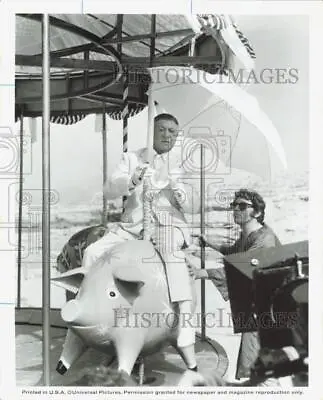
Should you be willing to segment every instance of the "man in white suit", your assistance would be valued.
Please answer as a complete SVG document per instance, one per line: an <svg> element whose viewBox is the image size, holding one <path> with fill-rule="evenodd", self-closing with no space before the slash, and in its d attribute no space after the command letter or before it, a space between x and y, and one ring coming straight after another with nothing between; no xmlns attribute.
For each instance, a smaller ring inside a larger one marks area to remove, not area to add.
<svg viewBox="0 0 323 400"><path fill-rule="evenodd" d="M147 147L134 152L124 153L118 166L108 179L104 191L108 199L114 199L126 196L124 211L121 218L121 222L112 224L109 228L109 232L102 238L88 247L84 253L83 267L90 267L101 256L119 242L142 238L143 228L143 178L148 169L153 185L154 200L152 204L152 221L155 229L156 239L156 246L162 253L166 262L166 267L171 301L179 304L180 315L184 316L192 313L192 287L186 264L183 250L190 245L190 236L184 213L192 213L198 209L198 193L181 179L186 175L180 151L179 155L173 150L179 133L177 120L173 115L163 113L157 116L154 121L154 140L153 144L154 156L152 166L147 165ZM185 321L181 322L177 344L184 357L188 368L197 370L194 348L195 338L195 330Z"/></svg>

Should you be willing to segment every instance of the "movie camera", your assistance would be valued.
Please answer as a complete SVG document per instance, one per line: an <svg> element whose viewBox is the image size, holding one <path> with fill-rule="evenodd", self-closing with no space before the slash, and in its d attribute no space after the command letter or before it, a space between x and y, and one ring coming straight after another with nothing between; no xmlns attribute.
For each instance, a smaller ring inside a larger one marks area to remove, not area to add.
<svg viewBox="0 0 323 400"><path fill-rule="evenodd" d="M308 366L308 275L309 271L308 242L304 241L267 249L254 250L225 257L225 267L234 328L234 332L258 332L260 344L260 349L257 361L253 367L250 380L254 382L261 381L271 377L280 377L301 374L307 376Z"/></svg>

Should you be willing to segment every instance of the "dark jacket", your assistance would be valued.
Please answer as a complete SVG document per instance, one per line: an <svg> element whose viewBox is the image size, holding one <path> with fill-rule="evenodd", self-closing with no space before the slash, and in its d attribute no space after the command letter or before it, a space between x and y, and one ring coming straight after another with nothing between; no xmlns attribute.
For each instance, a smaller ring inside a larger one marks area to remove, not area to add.
<svg viewBox="0 0 323 400"><path fill-rule="evenodd" d="M281 245L280 241L270 227L269 228L265 223L260 229L249 234L246 238L241 234L237 241L231 246L223 246L220 250L222 254L226 255L238 253L256 249L273 247ZM236 378L240 378L249 377L251 368L257 358L260 346L257 332L245 332L247 333L242 333L237 365ZM221 268L213 269L207 269L208 276L220 292L226 302L229 298L224 267Z"/></svg>

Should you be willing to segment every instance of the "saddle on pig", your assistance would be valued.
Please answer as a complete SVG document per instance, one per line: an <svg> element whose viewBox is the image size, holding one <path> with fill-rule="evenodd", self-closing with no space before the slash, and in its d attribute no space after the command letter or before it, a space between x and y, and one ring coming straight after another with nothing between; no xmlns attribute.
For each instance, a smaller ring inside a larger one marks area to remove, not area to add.
<svg viewBox="0 0 323 400"><path fill-rule="evenodd" d="M57 277L52 279L56 284L75 294L75 299L68 301L62 309L61 314L68 327L68 331L61 356L57 366L57 372L64 374L89 346L106 353L117 356L119 371L123 371L130 375L138 356L144 356L158 351L167 343L171 343L177 350L177 341L179 320L177 307L170 300L164 261L151 242L142 240L133 240L118 244L98 259L96 263L88 269L78 268L64 273ZM192 308L195 309L196 301L193 279L191 282L193 299Z"/></svg>

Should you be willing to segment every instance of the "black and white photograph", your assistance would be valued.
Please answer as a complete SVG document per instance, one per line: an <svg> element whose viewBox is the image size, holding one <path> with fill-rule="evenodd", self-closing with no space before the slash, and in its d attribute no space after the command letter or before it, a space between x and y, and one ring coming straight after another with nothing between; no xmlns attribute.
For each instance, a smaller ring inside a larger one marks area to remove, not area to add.
<svg viewBox="0 0 323 400"><path fill-rule="evenodd" d="M153 387L271 387L281 391L308 386L309 174L309 58L310 20L306 14L100 14L15 14L15 132L21 144L19 180L9 188L9 196L14 199L18 239L17 248L15 310L16 387L50 386L74 388L74 394L86 393L87 387L99 387L97 394L111 393L103 387L117 387L115 394L130 393L137 386L154 395Z"/></svg>

